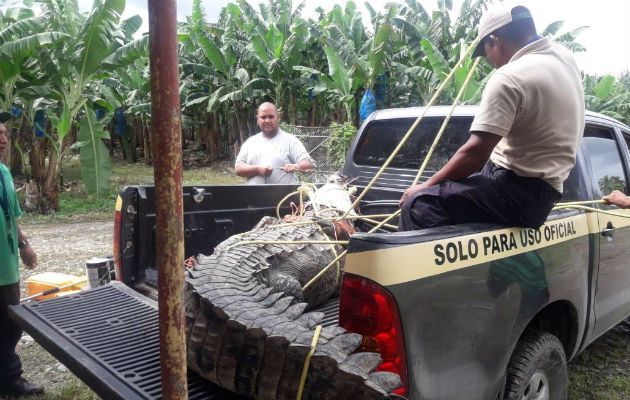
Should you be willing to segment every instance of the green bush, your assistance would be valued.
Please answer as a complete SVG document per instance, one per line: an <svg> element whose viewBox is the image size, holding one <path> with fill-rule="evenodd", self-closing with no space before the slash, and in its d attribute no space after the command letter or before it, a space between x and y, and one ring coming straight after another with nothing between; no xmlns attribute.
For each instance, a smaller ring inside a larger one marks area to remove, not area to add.
<svg viewBox="0 0 630 400"><path fill-rule="evenodd" d="M327 153L329 161L335 168L340 168L344 165L347 153L357 130L353 125L347 122L343 124L339 124L334 122L331 125L331 134L330 139L327 143Z"/></svg>

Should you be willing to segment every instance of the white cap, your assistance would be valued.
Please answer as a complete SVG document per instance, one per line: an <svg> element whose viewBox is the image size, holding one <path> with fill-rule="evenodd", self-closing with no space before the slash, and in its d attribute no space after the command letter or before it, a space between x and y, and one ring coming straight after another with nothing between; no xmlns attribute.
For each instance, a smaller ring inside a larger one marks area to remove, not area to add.
<svg viewBox="0 0 630 400"><path fill-rule="evenodd" d="M478 29L478 34L479 42L472 55L473 58L485 55L485 50L483 46L483 39L488 35L498 29L516 20L523 19L533 19L533 18L530 12L526 7L518 5L502 3L498 5L490 7L481 17ZM514 10L517 6L519 10Z"/></svg>

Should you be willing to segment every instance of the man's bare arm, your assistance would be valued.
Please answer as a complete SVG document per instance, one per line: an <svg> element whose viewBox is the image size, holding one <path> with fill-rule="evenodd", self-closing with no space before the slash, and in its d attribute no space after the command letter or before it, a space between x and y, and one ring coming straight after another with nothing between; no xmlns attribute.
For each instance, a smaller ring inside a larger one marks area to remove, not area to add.
<svg viewBox="0 0 630 400"><path fill-rule="evenodd" d="M288 173L298 171L304 171L312 169L314 169L314 166L310 159L306 158L308 159L303 159L303 160L296 164L287 164L283 167L283 171Z"/></svg>
<svg viewBox="0 0 630 400"><path fill-rule="evenodd" d="M608 195L602 197L602 200L605 200L609 204L615 205L621 208L630 208L630 198L622 192L618 190L614 190Z"/></svg>
<svg viewBox="0 0 630 400"><path fill-rule="evenodd" d="M38 263L36 254L28 242L25 236L18 225L17 228L18 237L18 241L24 241L27 243L23 247L19 248L20 257L24 265L28 269L33 269L37 267Z"/></svg>
<svg viewBox="0 0 630 400"><path fill-rule="evenodd" d="M239 176L246 178L248 178L260 175L261 176L269 176L272 172L272 168L268 166L251 165L244 163L239 163L235 168L235 173Z"/></svg>

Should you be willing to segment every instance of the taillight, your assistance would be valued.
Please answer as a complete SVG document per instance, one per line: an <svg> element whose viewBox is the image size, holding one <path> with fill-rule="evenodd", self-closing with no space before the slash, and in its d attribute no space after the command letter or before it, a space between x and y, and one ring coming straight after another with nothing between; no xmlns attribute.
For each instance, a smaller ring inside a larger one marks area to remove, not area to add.
<svg viewBox="0 0 630 400"><path fill-rule="evenodd" d="M121 260L120 243L121 238L122 218L122 214L121 210L122 206L122 198L118 196L116 204L114 220L113 245L113 252L114 264L116 280L121 282L123 278L122 269L120 264Z"/></svg>
<svg viewBox="0 0 630 400"><path fill-rule="evenodd" d="M339 325L349 331L363 335L363 342L360 350L379 352L384 360L377 370L393 372L400 375L403 386L394 392L405 397L408 392L407 368L402 328L398 308L394 299L383 287L372 282L350 274L344 274L341 291Z"/></svg>

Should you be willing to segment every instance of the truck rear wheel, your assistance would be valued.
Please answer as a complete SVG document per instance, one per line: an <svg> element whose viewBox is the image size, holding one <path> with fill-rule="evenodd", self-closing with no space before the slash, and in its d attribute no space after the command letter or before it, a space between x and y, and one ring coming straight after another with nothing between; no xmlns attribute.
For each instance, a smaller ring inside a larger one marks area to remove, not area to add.
<svg viewBox="0 0 630 400"><path fill-rule="evenodd" d="M549 333L541 331L529 331L519 340L508 364L504 400L566 400L568 383L568 375L566 358L562 344L557 337Z"/></svg>

